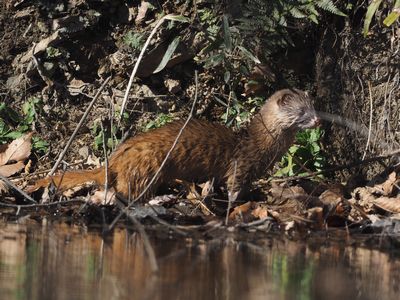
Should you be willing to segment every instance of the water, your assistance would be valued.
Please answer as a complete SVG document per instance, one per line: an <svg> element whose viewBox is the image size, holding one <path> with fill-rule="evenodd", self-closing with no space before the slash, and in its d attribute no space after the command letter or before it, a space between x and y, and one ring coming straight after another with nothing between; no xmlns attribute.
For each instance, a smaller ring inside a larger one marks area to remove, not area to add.
<svg viewBox="0 0 400 300"><path fill-rule="evenodd" d="M398 299L400 284L400 259L392 253L347 245L344 237L342 242L299 242L277 237L253 237L250 242L232 235L208 240L185 239L174 237L156 237L154 233L149 235L157 260L160 272L152 274L142 239L137 233L124 229L117 229L105 239L96 231L88 231L81 226L62 224L51 224L45 225L29 224L21 225L0 223L0 299L7 299L283 299Z"/></svg>

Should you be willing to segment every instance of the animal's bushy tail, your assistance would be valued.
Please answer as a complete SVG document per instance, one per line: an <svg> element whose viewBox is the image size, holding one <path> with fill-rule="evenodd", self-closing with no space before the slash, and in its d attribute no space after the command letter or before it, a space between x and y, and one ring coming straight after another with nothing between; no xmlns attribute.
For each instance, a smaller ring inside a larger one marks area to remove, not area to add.
<svg viewBox="0 0 400 300"><path fill-rule="evenodd" d="M104 167L91 170L79 171L66 172L63 174L47 177L36 181L34 185L26 187L26 192L31 193L43 187L47 187L52 181L59 191L63 191L81 184L88 182L94 182L99 185L103 185L105 181L104 174Z"/></svg>

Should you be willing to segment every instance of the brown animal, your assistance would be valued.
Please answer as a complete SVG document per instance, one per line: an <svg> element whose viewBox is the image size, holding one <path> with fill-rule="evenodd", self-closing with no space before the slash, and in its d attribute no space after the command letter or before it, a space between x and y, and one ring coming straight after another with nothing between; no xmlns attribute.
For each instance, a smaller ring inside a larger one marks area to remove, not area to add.
<svg viewBox="0 0 400 300"><path fill-rule="evenodd" d="M315 127L319 121L310 99L307 93L296 89L284 89L273 94L254 117L243 134L237 134L225 126L199 120L191 120L185 128L169 158L146 196L152 194L162 185L167 185L176 179L188 181L204 182L211 179L218 183L226 182L230 197L237 198L251 180L258 177L271 168L276 160L280 159L294 141L295 134L299 129ZM121 196L128 197L129 192L134 199L140 194L156 173L171 147L184 122L177 121L163 127L132 137L118 147L109 160L108 173L108 182ZM85 182L94 181L99 185L105 185L105 167L97 169L77 172L66 172L63 176L59 175L39 180L29 191L33 191L48 185L52 180L61 191Z"/></svg>

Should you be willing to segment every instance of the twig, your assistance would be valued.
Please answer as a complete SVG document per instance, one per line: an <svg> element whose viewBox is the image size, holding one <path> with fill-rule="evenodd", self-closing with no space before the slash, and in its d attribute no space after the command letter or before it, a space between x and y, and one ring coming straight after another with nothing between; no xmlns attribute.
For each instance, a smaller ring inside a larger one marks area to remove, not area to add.
<svg viewBox="0 0 400 300"><path fill-rule="evenodd" d="M161 164L157 171L144 189L133 201L129 203L125 209L121 210L119 214L115 218L108 228L111 230L122 216L127 213L134 203L144 196L157 178L160 172L163 168L175 147L179 140L179 139L187 125L191 119L193 115L195 105L197 101L198 93L198 74L196 69L195 74L195 94L193 103L189 114L187 119L180 130L175 139L172 145Z"/></svg>
<svg viewBox="0 0 400 300"><path fill-rule="evenodd" d="M0 179L3 181L9 186L15 190L23 196L28 200L33 203L38 203L35 200L22 190L15 185L9 180L5 177L1 175L0 174Z"/></svg>
<svg viewBox="0 0 400 300"><path fill-rule="evenodd" d="M236 199L238 194L235 191L235 194L233 194L233 190L235 186L236 175L237 167L237 160L235 160L234 163L234 169L232 186L232 190L228 192L228 206L226 214L225 222L225 226L229 225L228 224L229 214L229 210L230 212L232 201L233 203Z"/></svg>
<svg viewBox="0 0 400 300"><path fill-rule="evenodd" d="M152 38L155 34L157 30L162 24L170 15L166 15L159 20L153 29L146 41L140 53L130 77L125 93L123 101L121 107L120 118L119 122L121 122L129 96L129 94L132 84L140 63L149 44Z"/></svg>
<svg viewBox="0 0 400 300"><path fill-rule="evenodd" d="M103 137L102 142L103 140L103 147L105 162L105 170L104 193L104 203L107 204L107 196L109 183L108 164L108 159L106 146L105 133L104 129L103 122L101 122L101 128ZM111 130L112 132L112 129Z"/></svg>
<svg viewBox="0 0 400 300"><path fill-rule="evenodd" d="M111 78L111 76L109 76L103 83L90 103L80 121L71 136L56 162L55 164L49 173L48 176L52 176L54 174L62 160L67 152L73 141L78 132L78 131L85 121L95 102L96 102L100 95L103 90Z"/></svg>
<svg viewBox="0 0 400 300"><path fill-rule="evenodd" d="M252 227L254 226L258 226L263 224L268 221L272 221L275 220L271 217L267 216L267 217L257 220L254 221L249 223L241 223L237 225L237 227L244 228Z"/></svg>
<svg viewBox="0 0 400 300"><path fill-rule="evenodd" d="M364 160L368 149L369 147L371 137L372 129L373 111L373 104L372 93L371 84L369 80L368 83L370 99L370 114L369 125L367 141L364 152L362 158L362 160Z"/></svg>
<svg viewBox="0 0 400 300"><path fill-rule="evenodd" d="M43 203L25 204L27 205L10 204L2 202L0 202L0 206L18 208L16 209L27 208L46 207L68 204L73 203L86 203L86 201L85 200L77 199L74 199L70 200L55 202Z"/></svg>

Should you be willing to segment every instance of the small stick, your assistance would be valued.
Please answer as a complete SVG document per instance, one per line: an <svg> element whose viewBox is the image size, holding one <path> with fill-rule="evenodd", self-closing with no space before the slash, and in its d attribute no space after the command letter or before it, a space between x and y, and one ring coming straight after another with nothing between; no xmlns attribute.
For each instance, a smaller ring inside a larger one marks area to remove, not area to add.
<svg viewBox="0 0 400 300"><path fill-rule="evenodd" d="M73 203L87 203L87 201L79 199L74 199L70 200L56 202L42 203L37 203L24 205L10 204L2 202L0 202L0 206L17 208L18 210L22 208L29 208L44 207L48 207L57 205L61 205Z"/></svg>
<svg viewBox="0 0 400 300"><path fill-rule="evenodd" d="M104 194L104 202L106 205L107 201L108 185L109 181L108 166L108 159L106 145L105 133L104 129L103 122L101 122L101 128L103 135L103 140L102 138L103 143L103 147L105 162L105 171ZM112 132L112 127L111 130Z"/></svg>
<svg viewBox="0 0 400 300"><path fill-rule="evenodd" d="M130 90L133 83L133 80L135 76L138 69L140 63L149 44L153 36L154 36L158 29L169 15L162 17L157 23L150 34L145 43L140 53L130 77L127 88L126 89L123 101L121 107L120 118L119 122L122 120L123 114L125 110L126 104L128 100Z"/></svg>
<svg viewBox="0 0 400 300"><path fill-rule="evenodd" d="M116 216L111 224L110 224L109 229L110 231L114 227L117 222L124 214L126 215L133 204L146 194L150 187L154 183L158 176L160 172L163 168L175 147L179 140L179 139L187 125L191 119L193 115L195 105L197 101L198 93L198 74L196 69L195 74L195 94L193 103L189 114L187 119L180 130L175 139L172 145L161 164L157 171L144 189L132 202L128 204L126 208L120 211L120 213Z"/></svg>
<svg viewBox="0 0 400 300"><path fill-rule="evenodd" d="M362 160L364 160L368 150L370 142L372 130L373 112L373 104L372 93L371 84L369 80L368 82L369 91L370 99L370 114L369 125L367 141L364 152L362 158Z"/></svg>
<svg viewBox="0 0 400 300"><path fill-rule="evenodd" d="M229 225L228 224L229 214L229 210L230 212L232 201L233 203L236 199L237 198L237 194L235 195L233 195L233 190L228 192L228 206L226 214L225 222L225 226ZM237 160L235 160L234 163L234 172L233 176L234 176L232 185L232 189L234 188L235 184L236 177L237 165Z"/></svg>
<svg viewBox="0 0 400 300"><path fill-rule="evenodd" d="M49 173L48 176L52 176L54 174L67 152L79 130L85 121L95 102L96 102L100 95L103 90L111 78L111 76L109 76L103 83L90 103L80 121L74 131L63 150L59 156L55 164Z"/></svg>
<svg viewBox="0 0 400 300"><path fill-rule="evenodd" d="M4 181L7 185L15 190L23 196L28 200L33 203L38 203L35 200L22 190L15 185L9 180L5 177L1 175L0 176L0 180Z"/></svg>
<svg viewBox="0 0 400 300"><path fill-rule="evenodd" d="M271 217L267 216L267 217L257 220L254 221L249 223L241 223L235 226L241 228L246 228L250 227L257 226L261 225L268 221L272 221L275 220Z"/></svg>

